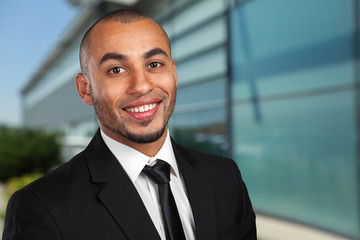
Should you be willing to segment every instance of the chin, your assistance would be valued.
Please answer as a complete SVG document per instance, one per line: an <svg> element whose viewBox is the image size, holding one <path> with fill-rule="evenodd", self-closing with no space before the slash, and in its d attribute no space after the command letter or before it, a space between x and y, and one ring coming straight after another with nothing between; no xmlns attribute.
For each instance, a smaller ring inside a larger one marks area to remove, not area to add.
<svg viewBox="0 0 360 240"><path fill-rule="evenodd" d="M141 134L128 136L128 140L135 143L144 144L156 142L158 140L164 135L162 134L157 133L153 134Z"/></svg>
<svg viewBox="0 0 360 240"><path fill-rule="evenodd" d="M140 144L144 144L156 142L158 140L163 136L164 136L166 129L166 125L162 127L152 128L149 127L151 126L143 127L126 128L118 129L113 129L113 132L127 139L128 141Z"/></svg>

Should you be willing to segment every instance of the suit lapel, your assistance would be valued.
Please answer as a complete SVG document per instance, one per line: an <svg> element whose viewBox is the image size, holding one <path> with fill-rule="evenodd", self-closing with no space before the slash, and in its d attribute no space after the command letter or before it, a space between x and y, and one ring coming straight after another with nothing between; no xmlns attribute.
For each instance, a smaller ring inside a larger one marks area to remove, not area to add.
<svg viewBox="0 0 360 240"><path fill-rule="evenodd" d="M151 239L160 240L160 238L154 225L135 187L126 173L120 164L107 147L100 135L99 130L85 151L90 173L91 179L93 183L103 183L104 187L98 196L101 202L112 216L128 239L135 240Z"/></svg>
<svg viewBox="0 0 360 240"><path fill-rule="evenodd" d="M176 159L179 166L185 182L186 187L188 194L189 201L191 206L194 218L196 231L196 236L197 240L215 240L216 238L215 204L214 201L212 187L210 180L208 177L197 169L197 160L191 155L186 152L177 145L172 140L172 143Z"/></svg>

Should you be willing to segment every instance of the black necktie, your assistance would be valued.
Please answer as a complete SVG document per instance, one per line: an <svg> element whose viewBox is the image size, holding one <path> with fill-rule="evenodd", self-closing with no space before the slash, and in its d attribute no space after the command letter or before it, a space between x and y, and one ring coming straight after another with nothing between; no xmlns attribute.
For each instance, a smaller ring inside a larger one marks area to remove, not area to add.
<svg viewBox="0 0 360 240"><path fill-rule="evenodd" d="M169 181L170 183L170 165L160 159L155 165L151 167L147 165L144 167L143 171L152 181L158 185L159 194L162 213L165 227L166 235L167 240L186 240L184 233L179 215L174 198L171 191Z"/></svg>

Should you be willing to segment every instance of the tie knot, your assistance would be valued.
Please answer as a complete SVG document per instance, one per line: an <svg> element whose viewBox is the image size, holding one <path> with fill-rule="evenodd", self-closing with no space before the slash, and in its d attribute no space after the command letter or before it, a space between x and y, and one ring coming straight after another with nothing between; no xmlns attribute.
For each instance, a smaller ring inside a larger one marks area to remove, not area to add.
<svg viewBox="0 0 360 240"><path fill-rule="evenodd" d="M144 167L143 172L146 176L150 178L153 182L157 184L161 184L166 183L170 181L170 165L167 163L161 160L157 160L159 161L153 166L152 167L147 165Z"/></svg>

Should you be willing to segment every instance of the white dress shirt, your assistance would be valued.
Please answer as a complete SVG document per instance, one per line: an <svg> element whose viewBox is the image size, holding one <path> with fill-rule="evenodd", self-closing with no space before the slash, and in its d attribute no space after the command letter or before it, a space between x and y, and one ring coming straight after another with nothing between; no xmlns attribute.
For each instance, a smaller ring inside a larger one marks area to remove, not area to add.
<svg viewBox="0 0 360 240"><path fill-rule="evenodd" d="M178 168L170 139L169 132L166 132L167 136L163 145L157 154L151 157L147 156L140 152L109 137L101 130L101 135L106 145L118 160L133 183L139 194L157 230L162 240L166 240L165 230L162 217L157 185L150 180L142 172L145 165L153 166L158 158L166 162L171 166L170 177L170 187L176 203L183 227L185 235L187 240L195 240L195 229L192 211L187 196L184 181Z"/></svg>

